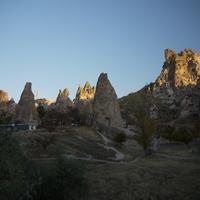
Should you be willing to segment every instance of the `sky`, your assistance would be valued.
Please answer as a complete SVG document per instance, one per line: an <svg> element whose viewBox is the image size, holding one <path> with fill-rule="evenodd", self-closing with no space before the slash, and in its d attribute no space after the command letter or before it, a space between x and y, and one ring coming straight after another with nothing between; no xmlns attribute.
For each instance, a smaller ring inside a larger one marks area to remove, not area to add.
<svg viewBox="0 0 200 200"><path fill-rule="evenodd" d="M49 100L56 100L59 91L68 88L70 94L69 99L74 100L79 85L84 86L87 80L92 86L96 86L98 78L101 73L107 73L109 80L114 88L118 98L128 95L129 93L136 92L149 83L155 81L161 72L163 64L165 60L164 53L165 49L170 48L178 53L184 49L189 48L200 54L200 11L200 0L16 0L0 0L0 89L8 93L9 99L13 98L17 104L27 81L32 83L32 92L36 95L36 91L39 90L39 98L45 98Z"/></svg>

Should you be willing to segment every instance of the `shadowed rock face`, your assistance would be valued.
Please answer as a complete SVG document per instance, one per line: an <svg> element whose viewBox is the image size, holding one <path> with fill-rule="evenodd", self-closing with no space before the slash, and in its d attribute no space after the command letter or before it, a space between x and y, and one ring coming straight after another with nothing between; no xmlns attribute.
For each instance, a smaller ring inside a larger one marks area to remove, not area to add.
<svg viewBox="0 0 200 200"><path fill-rule="evenodd" d="M34 94L32 92L31 88L32 84L29 82L27 82L22 93L19 101L16 107L12 120L12 122L21 121L19 122L31 123L35 123L39 124L40 122L39 116L35 106L34 98Z"/></svg>
<svg viewBox="0 0 200 200"><path fill-rule="evenodd" d="M65 112L69 111L69 108L74 108L75 106L74 104L68 96L69 95L69 91L66 87L63 91L60 90L57 98L56 101L55 105L57 110L60 112Z"/></svg>
<svg viewBox="0 0 200 200"><path fill-rule="evenodd" d="M84 87L82 89L82 87L80 84L77 90L76 97L74 100L74 102L76 106L80 112L81 117L85 124L89 125L91 124L92 116L92 109L94 97L96 89L95 87L91 87L90 83L88 82L86 82Z"/></svg>
<svg viewBox="0 0 200 200"><path fill-rule="evenodd" d="M122 118L120 113L120 109L117 96L114 89L109 81L106 73L102 73L99 77L97 83L96 91L94 99L93 108L93 121L92 119L93 126L96 126L96 124L102 124L106 126L118 127L122 127L123 123Z"/></svg>

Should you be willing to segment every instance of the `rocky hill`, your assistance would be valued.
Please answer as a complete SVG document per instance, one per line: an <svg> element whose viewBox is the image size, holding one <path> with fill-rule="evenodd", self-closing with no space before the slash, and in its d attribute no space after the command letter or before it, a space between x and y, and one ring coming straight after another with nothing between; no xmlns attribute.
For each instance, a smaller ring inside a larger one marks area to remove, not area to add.
<svg viewBox="0 0 200 200"><path fill-rule="evenodd" d="M190 49L186 49L178 53L169 49L165 49L165 61L163 65L162 70L156 81L151 83L143 88L139 91L128 96L124 97L119 100L123 117L130 121L131 112L130 105L132 100L144 97L148 100L146 106L148 107L149 115L157 120L160 124L163 123L169 124L181 119L191 118L190 119L198 118L200 113L200 55L196 53Z"/></svg>

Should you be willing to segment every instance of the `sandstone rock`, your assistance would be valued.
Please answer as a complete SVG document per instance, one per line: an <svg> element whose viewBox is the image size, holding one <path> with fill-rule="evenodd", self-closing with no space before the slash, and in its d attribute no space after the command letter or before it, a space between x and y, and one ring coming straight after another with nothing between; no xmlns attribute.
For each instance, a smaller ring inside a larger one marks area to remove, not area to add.
<svg viewBox="0 0 200 200"><path fill-rule="evenodd" d="M78 109L80 113L81 121L81 123L88 125L92 124L91 123L92 117L92 110L94 97L96 90L97 89L93 86L92 88L89 82L86 82L85 86L82 89L82 87L80 84L77 90L76 97L74 100L74 103Z"/></svg>
<svg viewBox="0 0 200 200"><path fill-rule="evenodd" d="M0 90L0 107L5 106L8 102L9 101L8 97L8 93L3 91L4 90Z"/></svg>
<svg viewBox="0 0 200 200"><path fill-rule="evenodd" d="M200 116L199 115L199 96L196 94L189 94L187 95L186 96L181 103L178 113L178 118L196 117Z"/></svg>
<svg viewBox="0 0 200 200"><path fill-rule="evenodd" d="M36 99L35 101L35 105L36 107L41 106L43 106L45 110L49 107L47 106L49 106L53 103L55 103L55 100L49 100L45 98L39 98L41 99Z"/></svg>
<svg viewBox="0 0 200 200"><path fill-rule="evenodd" d="M89 99L93 99L95 94L96 89L95 87L91 87L90 83L88 82L86 82L85 87L84 85L83 89L81 85L79 85L76 95L76 99L82 100Z"/></svg>
<svg viewBox="0 0 200 200"><path fill-rule="evenodd" d="M40 124L40 119L37 111L35 105L34 99L34 95L31 88L32 84L29 82L27 82L22 93L19 101L17 105L13 116L11 121L14 122L18 121L26 123L35 123Z"/></svg>
<svg viewBox="0 0 200 200"><path fill-rule="evenodd" d="M183 119L196 117L200 116L200 55L196 53L190 49L186 49L178 53L169 49L165 49L165 61L163 65L162 70L156 81L151 83L135 93L129 94L131 95L120 99L120 104L122 108L123 113L130 114L128 110L127 102L129 102L128 99L139 96L145 94L148 101L148 106L150 117L156 118L159 125L169 124L174 121Z"/></svg>
<svg viewBox="0 0 200 200"><path fill-rule="evenodd" d="M192 93L196 92L196 89L197 81L200 76L200 55L196 53L190 49L186 49L177 54L177 53L169 49L165 49L165 55L166 61L164 62L163 69L161 73L154 84L151 85L151 90L154 91L154 96L165 98L174 94L174 92L180 94L183 99L184 95L188 93Z"/></svg>
<svg viewBox="0 0 200 200"><path fill-rule="evenodd" d="M101 124L105 126L119 127L120 129L123 125L123 123L122 118L120 113L120 109L117 96L113 87L108 79L107 74L105 73L101 73L99 77L97 83L96 91L94 99L93 108L93 117L92 122L94 127L95 126Z"/></svg>
<svg viewBox="0 0 200 200"><path fill-rule="evenodd" d="M59 90L59 93L56 100L55 104L57 111L61 112L65 112L70 111L68 110L75 107L75 105L74 104L68 96L69 96L69 91L66 87L63 91L61 90Z"/></svg>

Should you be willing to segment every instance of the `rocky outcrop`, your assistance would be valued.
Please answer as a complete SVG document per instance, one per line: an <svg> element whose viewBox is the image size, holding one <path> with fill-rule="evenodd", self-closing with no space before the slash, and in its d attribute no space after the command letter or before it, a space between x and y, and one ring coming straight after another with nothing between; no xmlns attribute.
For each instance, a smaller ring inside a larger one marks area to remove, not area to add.
<svg viewBox="0 0 200 200"><path fill-rule="evenodd" d="M90 83L88 82L86 82L85 87L84 85L83 89L81 85L79 85L76 95L76 99L79 100L93 99L96 91L96 88L95 87L91 87Z"/></svg>
<svg viewBox="0 0 200 200"><path fill-rule="evenodd" d="M69 111L70 109L75 107L74 103L71 100L68 96L69 96L69 91L66 87L63 91L61 90L59 90L59 93L56 100L55 104L57 111L65 113Z"/></svg>
<svg viewBox="0 0 200 200"><path fill-rule="evenodd" d="M88 125L92 124L91 123L92 117L92 110L94 97L96 90L97 89L93 86L92 88L89 82L86 82L84 87L82 89L82 87L80 84L77 90L76 97L74 100L74 103L78 109L80 113L81 121L81 123Z"/></svg>
<svg viewBox="0 0 200 200"><path fill-rule="evenodd" d="M35 101L35 105L36 107L40 106L44 107L45 111L48 107L49 106L54 103L55 103L55 100L49 100L45 98L39 98L41 99L36 99Z"/></svg>
<svg viewBox="0 0 200 200"><path fill-rule="evenodd" d="M148 97L154 101L159 108L157 112L158 117L161 118L166 115L170 117L173 112L173 118L179 117L180 118L192 116L196 116L198 112L198 108L193 109L192 106L198 107L199 98L200 90L199 84L200 70L200 55L196 53L190 49L186 49L178 53L169 49L165 49L165 59L166 59L164 63L163 68L155 83L151 83L148 88Z"/></svg>
<svg viewBox="0 0 200 200"><path fill-rule="evenodd" d="M165 57L166 61L164 63L161 73L157 79L155 83L150 85L149 90L153 91L154 92L154 96L158 97L167 98L173 95L174 93L181 95L181 98L184 98L185 94L190 93L195 93L197 92L196 88L197 82L200 76L200 55L196 53L190 49L186 49L177 54L177 53L169 49L165 49Z"/></svg>
<svg viewBox="0 0 200 200"><path fill-rule="evenodd" d="M4 106L8 103L9 99L8 98L8 93L3 91L4 90L0 90L0 108Z"/></svg>
<svg viewBox="0 0 200 200"><path fill-rule="evenodd" d="M4 90L0 90L0 118L2 122L5 121L3 122L8 121L4 119L8 118L12 117L12 116L14 113L16 104L13 98L12 97L10 101L8 98L8 93L3 91Z"/></svg>
<svg viewBox="0 0 200 200"><path fill-rule="evenodd" d="M173 120L177 123L179 119L182 120L188 118L192 119L195 118L200 117L200 55L196 53L190 49L186 49L178 53L169 49L165 49L165 61L163 65L162 70L156 81L151 83L143 88L139 91L130 95L120 99L120 103L122 110L126 115L126 116L131 113L128 110L128 99L143 95L147 98L148 103L147 105L149 113L149 116L155 118L158 122L158 124L170 124Z"/></svg>
<svg viewBox="0 0 200 200"><path fill-rule="evenodd" d="M12 118L12 122L16 122L33 123L40 124L40 119L37 111L35 105L34 99L34 95L31 88L32 84L29 82L27 82L22 93L19 101L16 107L14 114Z"/></svg>
<svg viewBox="0 0 200 200"><path fill-rule="evenodd" d="M98 124L103 124L104 126L108 126L117 127L121 128L123 125L122 117L121 117L119 104L117 96L113 87L108 79L107 74L105 73L101 73L99 77L97 83L96 91L94 99L93 108L93 117L92 122L93 126L98 126Z"/></svg>

